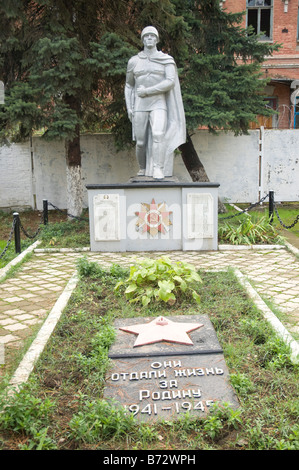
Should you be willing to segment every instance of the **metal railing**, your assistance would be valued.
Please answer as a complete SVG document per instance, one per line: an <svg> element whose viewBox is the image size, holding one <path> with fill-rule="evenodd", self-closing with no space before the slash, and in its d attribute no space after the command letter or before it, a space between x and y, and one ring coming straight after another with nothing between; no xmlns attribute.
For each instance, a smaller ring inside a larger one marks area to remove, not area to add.
<svg viewBox="0 0 299 470"><path fill-rule="evenodd" d="M224 217L219 217L220 221L233 218L249 212L252 209L256 207L261 204L269 197L269 223L272 224L274 219L274 215L275 213L277 217L279 222L284 228L289 229L293 228L298 222L299 220L299 213L296 217L293 223L289 225L284 224L278 212L277 205L275 202L274 195L274 191L269 191L269 193L267 194L259 201L253 204L252 204L247 208L231 215Z"/></svg>
<svg viewBox="0 0 299 470"><path fill-rule="evenodd" d="M43 211L42 211L40 223L35 233L30 233L26 230L21 221L19 212L13 212L13 220L11 230L7 242L6 246L0 254L0 259L4 257L14 237L15 251L17 254L21 253L21 230L25 236L30 239L35 239L40 233L43 225L48 225L49 215L48 210L50 206L69 217L74 219L79 220L89 221L89 219L72 215L67 211L62 210L57 207L47 200L44 199L43 202Z"/></svg>
<svg viewBox="0 0 299 470"><path fill-rule="evenodd" d="M224 217L219 217L219 220L224 220L231 219L235 217L237 217L243 214L248 212L252 209L263 203L269 196L269 194L267 194L261 199L257 202L252 204L247 208L243 210L238 211L238 212L228 216Z"/></svg>

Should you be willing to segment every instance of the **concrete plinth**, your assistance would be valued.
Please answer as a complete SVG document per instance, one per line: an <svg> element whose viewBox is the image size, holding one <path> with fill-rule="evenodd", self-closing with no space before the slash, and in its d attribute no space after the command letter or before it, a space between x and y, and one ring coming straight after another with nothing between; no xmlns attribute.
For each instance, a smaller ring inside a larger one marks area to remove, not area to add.
<svg viewBox="0 0 299 470"><path fill-rule="evenodd" d="M123 184L103 184L87 185L90 216L90 235L91 251L114 252L136 251L217 250L218 246L217 236L218 228L218 183L184 183L168 181L134 181Z"/></svg>

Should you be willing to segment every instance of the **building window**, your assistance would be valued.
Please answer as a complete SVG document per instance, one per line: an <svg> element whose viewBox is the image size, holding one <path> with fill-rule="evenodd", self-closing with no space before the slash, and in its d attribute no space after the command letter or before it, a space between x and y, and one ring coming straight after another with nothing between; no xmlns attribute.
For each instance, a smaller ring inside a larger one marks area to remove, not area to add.
<svg viewBox="0 0 299 470"><path fill-rule="evenodd" d="M278 128L279 126L279 118L278 114L274 114L270 116L260 115L257 116L257 123L255 122L250 123L250 129L257 129L261 127L262 126L267 129ZM265 108L270 109L277 111L278 107L277 106L277 101L278 101L276 97L266 97L264 98Z"/></svg>
<svg viewBox="0 0 299 470"><path fill-rule="evenodd" d="M272 8L273 0L247 0L247 27L252 26L254 34L261 34L261 40L272 40L272 16L273 12Z"/></svg>

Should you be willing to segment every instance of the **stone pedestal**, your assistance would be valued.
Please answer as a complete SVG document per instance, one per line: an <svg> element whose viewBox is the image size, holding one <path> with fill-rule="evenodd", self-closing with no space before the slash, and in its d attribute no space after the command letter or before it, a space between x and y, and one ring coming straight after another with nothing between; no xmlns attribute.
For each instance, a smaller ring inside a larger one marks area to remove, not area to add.
<svg viewBox="0 0 299 470"><path fill-rule="evenodd" d="M90 235L91 251L114 252L138 251L213 250L218 250L218 183L184 183L169 181L144 181L136 179L124 184L109 184L87 185L90 217Z"/></svg>

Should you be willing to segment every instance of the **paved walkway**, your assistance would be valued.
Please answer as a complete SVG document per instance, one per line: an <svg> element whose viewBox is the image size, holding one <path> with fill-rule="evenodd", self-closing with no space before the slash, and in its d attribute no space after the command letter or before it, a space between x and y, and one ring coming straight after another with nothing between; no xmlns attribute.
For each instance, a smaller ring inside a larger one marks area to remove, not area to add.
<svg viewBox="0 0 299 470"><path fill-rule="evenodd" d="M43 322L59 297L76 268L76 263L79 257L86 256L91 260L96 261L106 267L114 263L125 265L131 264L135 257L151 256L158 257L166 253L173 261L183 260L194 264L198 269L219 271L232 267L238 268L248 279L257 292L265 299L271 300L285 315L284 325L291 334L299 334L299 263L297 258L291 253L285 249L269 249L259 250L223 250L212 252L192 252L142 253L101 253L59 252L47 253L36 250L31 259L23 265L19 271L11 278L0 283L0 346L5 344L5 363L9 360L10 351L23 345L24 339L33 334ZM5 368L1 367L0 374L4 375Z"/></svg>

